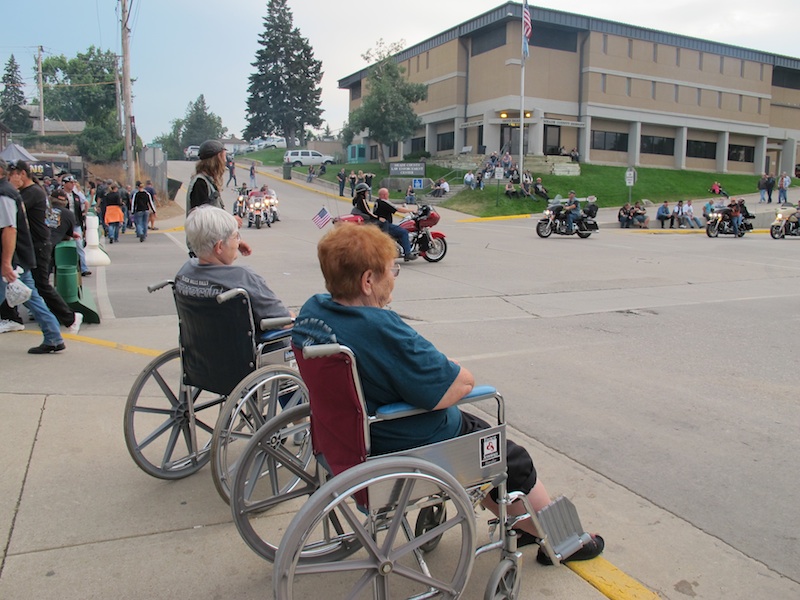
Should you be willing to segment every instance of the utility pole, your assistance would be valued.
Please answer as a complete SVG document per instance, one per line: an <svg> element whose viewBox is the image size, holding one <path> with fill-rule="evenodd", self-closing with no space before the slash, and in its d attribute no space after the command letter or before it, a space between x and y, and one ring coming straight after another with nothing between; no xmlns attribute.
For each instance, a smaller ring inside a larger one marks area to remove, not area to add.
<svg viewBox="0 0 800 600"><path fill-rule="evenodd" d="M39 133L43 136L45 132L44 125L43 79L42 66L42 53L43 49L41 45L38 48L37 62L38 78L39 108Z"/></svg>
<svg viewBox="0 0 800 600"><path fill-rule="evenodd" d="M129 42L130 29L128 25L129 17L127 0L120 0L121 10L122 69L122 84L125 119L124 123L125 143L125 156L127 167L127 183L131 184L136 180L135 159L133 132L132 133L133 121L130 67Z"/></svg>
<svg viewBox="0 0 800 600"><path fill-rule="evenodd" d="M118 119L118 133L121 137L124 133L124 124L122 107L121 88L119 69L119 61L117 60L115 67L115 96L116 108Z"/></svg>

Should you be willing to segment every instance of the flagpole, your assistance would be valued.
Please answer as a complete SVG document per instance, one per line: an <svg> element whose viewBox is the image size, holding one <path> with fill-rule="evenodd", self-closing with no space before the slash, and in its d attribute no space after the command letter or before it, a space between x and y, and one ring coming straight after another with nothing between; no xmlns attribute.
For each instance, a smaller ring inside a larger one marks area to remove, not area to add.
<svg viewBox="0 0 800 600"><path fill-rule="evenodd" d="M520 82L520 103L519 126L519 157L518 168L521 178L524 171L524 121L525 113L524 109L525 103L525 65L529 50L527 46L528 38L528 29L530 21L530 15L527 0L524 0L523 5L521 19L521 59Z"/></svg>

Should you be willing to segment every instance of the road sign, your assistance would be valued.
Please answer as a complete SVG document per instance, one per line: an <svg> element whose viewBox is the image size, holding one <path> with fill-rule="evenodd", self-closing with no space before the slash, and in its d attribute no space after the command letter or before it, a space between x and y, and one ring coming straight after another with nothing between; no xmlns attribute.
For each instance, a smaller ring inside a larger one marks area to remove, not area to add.
<svg viewBox="0 0 800 600"><path fill-rule="evenodd" d="M423 179L417 178L416 178L412 180L412 188L416 190L417 189L423 189Z"/></svg>
<svg viewBox="0 0 800 600"><path fill-rule="evenodd" d="M630 167L626 170L625 177L626 186L633 187L636 181L637 175L636 170L632 167Z"/></svg>

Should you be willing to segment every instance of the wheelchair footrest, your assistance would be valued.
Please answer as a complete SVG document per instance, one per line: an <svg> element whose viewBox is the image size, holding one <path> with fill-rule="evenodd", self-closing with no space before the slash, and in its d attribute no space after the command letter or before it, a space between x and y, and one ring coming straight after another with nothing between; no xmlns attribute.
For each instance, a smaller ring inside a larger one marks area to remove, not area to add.
<svg viewBox="0 0 800 600"><path fill-rule="evenodd" d="M547 552L554 564L572 555L591 539L588 533L584 532L576 508L568 498L561 496L537 513L540 531L543 535L542 548Z"/></svg>

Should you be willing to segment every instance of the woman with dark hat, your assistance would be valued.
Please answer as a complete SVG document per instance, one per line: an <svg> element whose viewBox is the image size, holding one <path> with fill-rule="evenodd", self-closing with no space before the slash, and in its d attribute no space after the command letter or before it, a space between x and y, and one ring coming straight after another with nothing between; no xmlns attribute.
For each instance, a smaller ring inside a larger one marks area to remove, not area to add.
<svg viewBox="0 0 800 600"><path fill-rule="evenodd" d="M207 204L223 209L225 208L222 200L220 191L223 186L222 181L226 169L227 159L224 145L218 140L207 140L200 145L198 155L199 159L196 165L195 174L191 179L189 183L186 200L186 213L199 206ZM251 253L251 247L241 239L238 247L242 255L246 256ZM241 219L237 217L237 221L241 227Z"/></svg>

